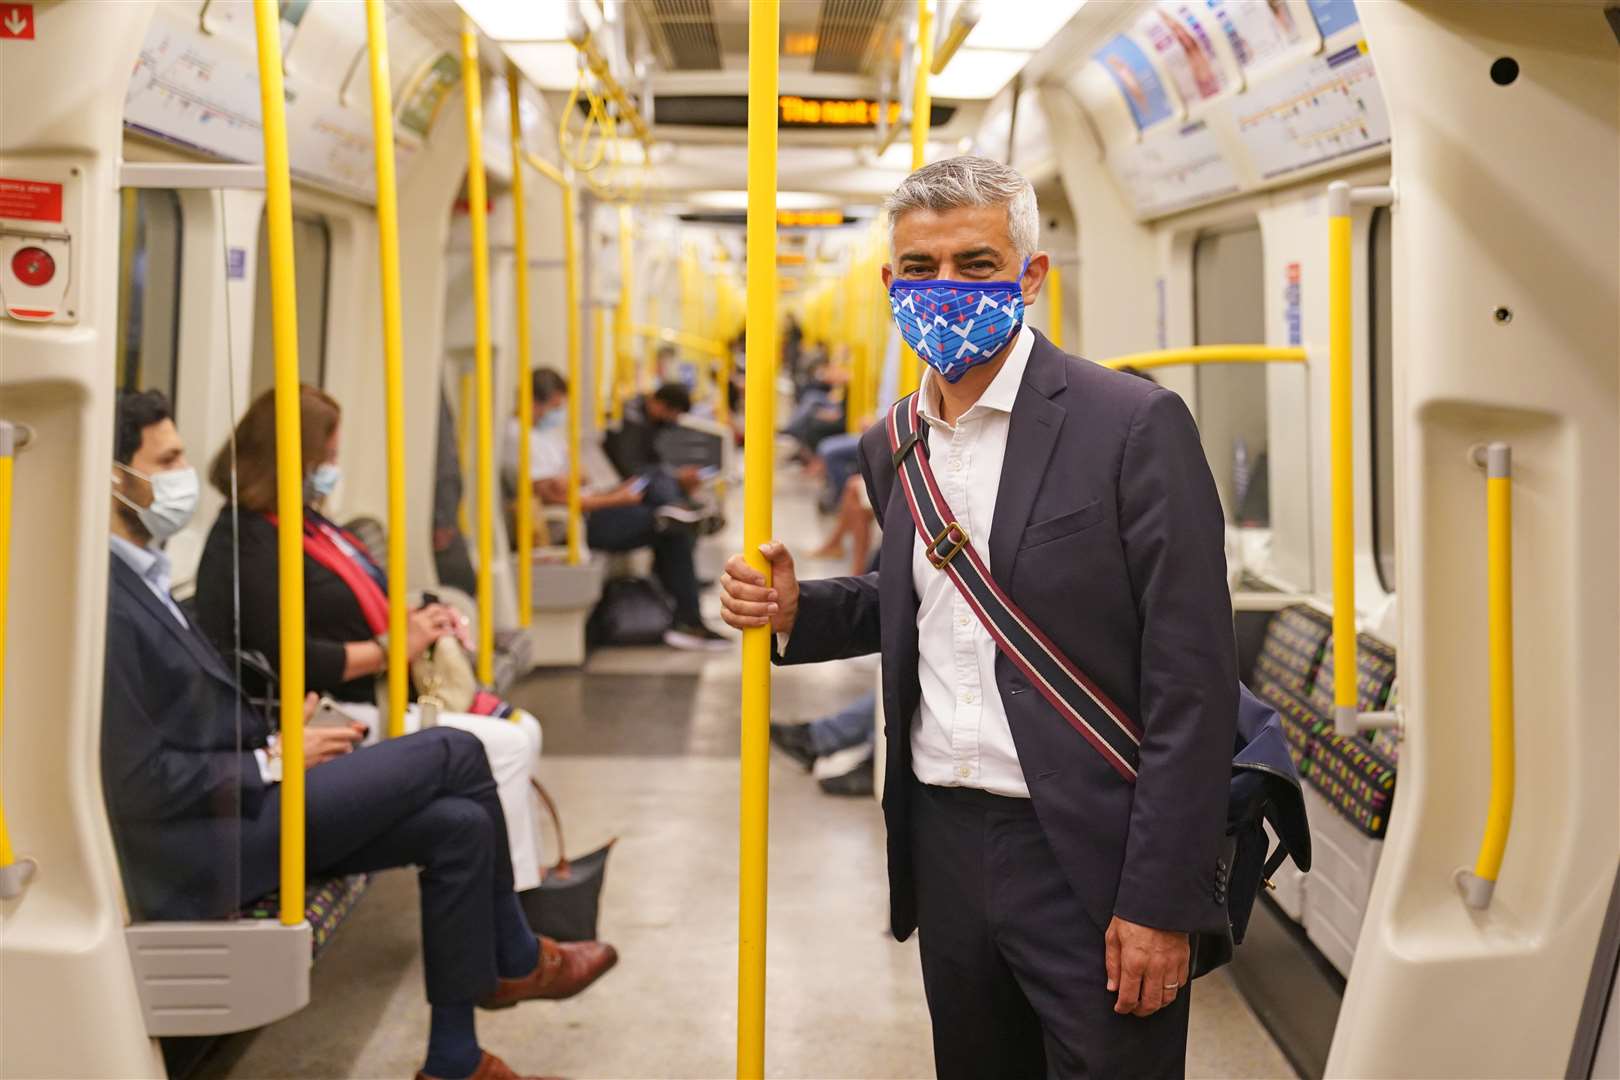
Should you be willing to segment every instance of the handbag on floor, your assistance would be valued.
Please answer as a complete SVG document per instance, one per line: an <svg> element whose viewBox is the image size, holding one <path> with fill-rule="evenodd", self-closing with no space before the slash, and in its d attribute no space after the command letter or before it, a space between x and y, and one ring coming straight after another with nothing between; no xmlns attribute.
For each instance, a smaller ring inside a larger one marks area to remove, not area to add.
<svg viewBox="0 0 1620 1080"><path fill-rule="evenodd" d="M608 580L604 585L601 597L587 623L587 638L592 645L648 645L662 643L663 635L674 626L673 607L656 583L646 578L636 577L621 577Z"/></svg>
<svg viewBox="0 0 1620 1080"><path fill-rule="evenodd" d="M540 886L520 892L519 898L531 928L538 934L559 941L593 941L597 939L599 910L607 860L616 839L577 859L570 860L567 856L561 821L555 803L542 785L531 778L532 786L551 817L557 838L558 862L543 872Z"/></svg>

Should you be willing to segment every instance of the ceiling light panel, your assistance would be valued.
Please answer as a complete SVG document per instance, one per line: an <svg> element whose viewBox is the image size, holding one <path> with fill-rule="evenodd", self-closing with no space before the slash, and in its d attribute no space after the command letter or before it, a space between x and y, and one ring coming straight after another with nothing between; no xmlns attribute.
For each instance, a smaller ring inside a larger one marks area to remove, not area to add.
<svg viewBox="0 0 1620 1080"><path fill-rule="evenodd" d="M1068 23L1087 0L1031 0L1012 2L1008 0L996 0L992 3L981 3L979 22L966 38L965 45L974 48L1036 51L1049 43L1060 29Z"/></svg>
<svg viewBox="0 0 1620 1080"><path fill-rule="evenodd" d="M1025 65L1032 54L1022 51L962 47L941 75L929 79L930 96L945 99L990 99L1000 92Z"/></svg>
<svg viewBox="0 0 1620 1080"><path fill-rule="evenodd" d="M570 24L576 13L582 18L587 5L578 0L458 0L459 5L486 36L498 41L567 41Z"/></svg>

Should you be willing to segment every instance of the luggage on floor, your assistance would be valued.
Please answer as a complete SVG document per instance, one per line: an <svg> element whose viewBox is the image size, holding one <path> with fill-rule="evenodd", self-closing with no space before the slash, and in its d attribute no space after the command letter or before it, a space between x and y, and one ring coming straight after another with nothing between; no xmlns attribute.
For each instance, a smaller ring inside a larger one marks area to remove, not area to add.
<svg viewBox="0 0 1620 1080"><path fill-rule="evenodd" d="M673 627L673 606L658 585L650 579L638 577L618 577L604 583L601 596L587 623L587 640L592 646L611 645L642 645L661 644L665 633Z"/></svg>

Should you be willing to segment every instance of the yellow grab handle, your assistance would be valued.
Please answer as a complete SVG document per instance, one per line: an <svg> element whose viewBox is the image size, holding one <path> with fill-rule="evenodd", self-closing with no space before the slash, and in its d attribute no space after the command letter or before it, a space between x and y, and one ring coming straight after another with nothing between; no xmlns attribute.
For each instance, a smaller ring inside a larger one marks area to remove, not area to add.
<svg viewBox="0 0 1620 1080"><path fill-rule="evenodd" d="M0 421L0 739L3 739L5 650L9 589L9 571L15 452L15 426L8 422ZM16 862L5 815L3 795L0 795L0 870L9 867Z"/></svg>
<svg viewBox="0 0 1620 1080"><path fill-rule="evenodd" d="M301 401L290 181L279 12L276 0L253 0L260 79L263 137L265 150L266 222L274 352L280 624L281 749L283 776L281 785L280 922L290 926L304 922L305 866L304 718L305 664L303 545L303 466L301 454Z"/></svg>
<svg viewBox="0 0 1620 1080"><path fill-rule="evenodd" d="M1063 349L1063 333L1062 276L1060 268L1054 264L1050 267L1043 287L1048 290L1049 314L1049 322L1048 337L1052 344L1059 349Z"/></svg>
<svg viewBox="0 0 1620 1080"><path fill-rule="evenodd" d="M749 9L748 165L744 549L749 565L769 575L760 547L771 539L775 424L774 408L777 359L777 287L776 244L779 0L754 0ZM745 630L742 647L742 725L740 823L737 1077L747 1080L763 1077L766 968L769 766L769 728L771 689L770 628Z"/></svg>
<svg viewBox="0 0 1620 1080"><path fill-rule="evenodd" d="M380 280L383 324L388 526L389 633L388 640L388 733L391 738L403 735L408 686L406 579L407 573L407 538L404 449L403 346L400 288L398 212L386 15L383 0L365 0L370 71L376 181Z"/></svg>
<svg viewBox="0 0 1620 1080"><path fill-rule="evenodd" d="M478 529L477 602L478 610L477 675L485 686L493 682L494 629L493 624L494 592L493 582L494 538L493 388L489 294L487 196L486 179L482 156L482 118L481 77L476 30L470 19L463 15L460 39L468 153L467 184L471 233L475 335L475 354Z"/></svg>
<svg viewBox="0 0 1620 1080"><path fill-rule="evenodd" d="M1456 879L1466 905L1480 910L1490 905L1502 864L1510 832L1515 792L1514 666L1513 659L1511 448L1499 442L1475 449L1472 458L1486 470L1487 593L1491 735L1491 784L1486 824L1474 871L1460 870Z"/></svg>

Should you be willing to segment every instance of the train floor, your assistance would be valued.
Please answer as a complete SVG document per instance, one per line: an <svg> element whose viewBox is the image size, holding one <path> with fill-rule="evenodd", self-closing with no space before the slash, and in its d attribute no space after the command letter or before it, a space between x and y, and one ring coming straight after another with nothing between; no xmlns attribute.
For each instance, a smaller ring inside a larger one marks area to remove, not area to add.
<svg viewBox="0 0 1620 1080"><path fill-rule="evenodd" d="M737 652L702 654L640 648L597 650L582 671L536 672L513 689L513 699L543 718L544 776L562 811L571 853L579 854L617 836L604 891L600 932L621 954L619 967L578 999L479 1014L479 1040L522 1071L577 1077L708 1078L734 1075L740 662ZM766 1073L780 1077L925 1077L934 1074L929 1030L915 941L900 945L887 935L882 820L873 799L828 796L791 761L772 753ZM417 894L410 871L381 874L313 972L311 1004L299 1014L262 1030L224 1040L197 1071L201 1077L408 1077L420 1066L429 1018L422 994ZM1292 1070L1224 971L1199 981L1193 995L1188 1074L1197 1077L1294 1077ZM835 710L874 685L875 663L869 660L776 672L773 708L778 719L807 720ZM803 551L820 541L812 481L785 467L778 478L777 533ZM734 496L732 527L715 541L733 548L740 542L741 500ZM802 566L805 575L840 572L837 564Z"/></svg>

